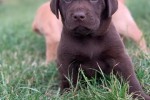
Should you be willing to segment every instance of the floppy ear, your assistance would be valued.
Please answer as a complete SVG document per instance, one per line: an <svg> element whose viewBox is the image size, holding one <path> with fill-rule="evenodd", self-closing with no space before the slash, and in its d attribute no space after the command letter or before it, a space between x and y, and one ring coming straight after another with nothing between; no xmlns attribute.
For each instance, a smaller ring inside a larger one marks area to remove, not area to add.
<svg viewBox="0 0 150 100"><path fill-rule="evenodd" d="M59 17L59 11L58 13L59 7L59 0L51 0L50 7L52 12L55 14L58 19Z"/></svg>
<svg viewBox="0 0 150 100"><path fill-rule="evenodd" d="M106 17L110 17L117 11L118 7L118 1L116 0L105 0L105 4L106 6L105 11Z"/></svg>

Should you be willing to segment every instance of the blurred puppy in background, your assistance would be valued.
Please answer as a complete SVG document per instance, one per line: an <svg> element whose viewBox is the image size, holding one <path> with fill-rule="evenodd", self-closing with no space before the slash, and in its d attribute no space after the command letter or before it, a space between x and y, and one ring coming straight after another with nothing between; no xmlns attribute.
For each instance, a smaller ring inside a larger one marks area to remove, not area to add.
<svg viewBox="0 0 150 100"><path fill-rule="evenodd" d="M61 18L57 19L56 17L52 12L50 8L50 2L47 2L38 8L40 9L38 9L33 22L32 27L33 31L34 31L40 34L44 35L45 39L46 47L46 62L47 64L50 62L55 60L56 59L56 55L57 49L60 39L62 29L62 25ZM124 5L125 1L123 0L119 0L119 6L117 11L112 17L112 21L113 21L116 28L118 32L119 33L123 36L131 39L136 42L136 43L143 52L147 52L147 48L145 40L142 33L136 24L136 23L133 18L130 12L126 6Z"/></svg>
<svg viewBox="0 0 150 100"><path fill-rule="evenodd" d="M125 0L119 0L120 2L125 3Z"/></svg>
<svg viewBox="0 0 150 100"><path fill-rule="evenodd" d="M60 40L61 33L62 29L62 24L61 19L58 20L55 15L54 15L50 9L50 2L47 2L45 3L41 6L39 8L36 13L35 18L33 22L32 27L33 31L42 35L44 35L45 39L46 47L46 63L48 64L50 62L55 60L56 58L57 47Z"/></svg>
<svg viewBox="0 0 150 100"><path fill-rule="evenodd" d="M112 20L119 34L120 32L121 36L128 37L126 38L131 38L132 40L136 42L136 43L143 52L147 52L147 46L145 40L143 36L143 34L137 25L132 16L130 12L127 7L126 7L124 3L126 1L122 0L117 1L119 2L118 9L116 13L112 16Z"/></svg>

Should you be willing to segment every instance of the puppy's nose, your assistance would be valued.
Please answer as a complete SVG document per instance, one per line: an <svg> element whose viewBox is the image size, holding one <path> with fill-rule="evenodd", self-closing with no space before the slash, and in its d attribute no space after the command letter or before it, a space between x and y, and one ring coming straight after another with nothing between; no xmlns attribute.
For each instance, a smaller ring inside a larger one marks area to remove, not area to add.
<svg viewBox="0 0 150 100"><path fill-rule="evenodd" d="M86 17L86 14L82 11L77 11L79 12L75 12L73 15L73 18L76 22L77 20L80 21L84 21Z"/></svg>

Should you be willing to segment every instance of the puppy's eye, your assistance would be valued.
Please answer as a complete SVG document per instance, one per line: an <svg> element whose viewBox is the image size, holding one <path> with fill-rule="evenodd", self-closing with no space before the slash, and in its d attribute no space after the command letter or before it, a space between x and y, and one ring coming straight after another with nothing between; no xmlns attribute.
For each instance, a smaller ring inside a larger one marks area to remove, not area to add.
<svg viewBox="0 0 150 100"><path fill-rule="evenodd" d="M67 3L71 3L73 1L71 0L62 0Z"/></svg>
<svg viewBox="0 0 150 100"><path fill-rule="evenodd" d="M98 0L90 0L90 2L98 2Z"/></svg>

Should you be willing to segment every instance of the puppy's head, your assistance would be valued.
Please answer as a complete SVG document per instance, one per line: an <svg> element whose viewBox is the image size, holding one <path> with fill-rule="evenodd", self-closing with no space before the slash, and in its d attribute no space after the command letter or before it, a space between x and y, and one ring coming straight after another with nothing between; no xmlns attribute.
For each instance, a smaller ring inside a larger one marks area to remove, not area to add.
<svg viewBox="0 0 150 100"><path fill-rule="evenodd" d="M59 14L58 11L60 11L60 12L64 26L67 30L76 32L77 33L84 35L90 34L93 32L91 31L96 31L103 27L100 26L104 26L106 20L111 18L111 17L116 11L118 7L117 2L117 0L52 0L51 3L51 9L54 14L59 18Z"/></svg>

